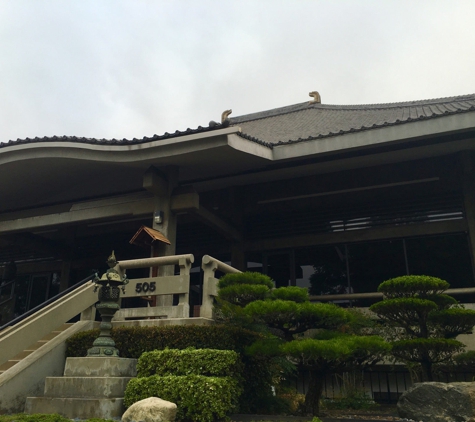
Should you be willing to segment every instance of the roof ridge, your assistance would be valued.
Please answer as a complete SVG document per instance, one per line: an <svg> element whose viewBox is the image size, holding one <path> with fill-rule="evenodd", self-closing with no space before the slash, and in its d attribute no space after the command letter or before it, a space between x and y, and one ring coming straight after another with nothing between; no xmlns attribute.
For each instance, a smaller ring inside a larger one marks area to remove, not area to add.
<svg viewBox="0 0 475 422"><path fill-rule="evenodd" d="M313 103L310 101L253 113L235 117L230 119L231 125L236 125L240 123L252 121L299 112L300 111L313 109L350 111L355 110L378 110L428 105L446 104L467 101L471 101L475 100L475 94L467 94L465 95L447 97L443 97L432 99L387 103L362 104L346 105L327 104Z"/></svg>
<svg viewBox="0 0 475 422"><path fill-rule="evenodd" d="M124 138L119 140L115 138L110 139L100 138L95 138L71 136L49 136L30 138L28 137L23 139L11 140L7 142L0 142L0 148L11 146L31 143L50 142L60 141L67 142L73 142L87 144L118 145L132 145L182 136L192 134L205 132L225 128L229 126L229 121L218 123L211 121L207 127L199 126L195 129L188 128L183 131L176 131L173 133L166 132L162 135L155 134L150 137L144 137L140 139L135 138L131 139Z"/></svg>

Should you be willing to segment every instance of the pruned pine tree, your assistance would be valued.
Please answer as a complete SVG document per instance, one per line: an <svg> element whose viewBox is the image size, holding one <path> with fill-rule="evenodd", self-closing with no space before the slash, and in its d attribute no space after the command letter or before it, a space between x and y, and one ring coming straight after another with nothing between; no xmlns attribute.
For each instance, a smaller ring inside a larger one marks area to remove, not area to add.
<svg viewBox="0 0 475 422"><path fill-rule="evenodd" d="M300 366L306 368L310 374L310 381L305 400L305 410L308 415L318 416L320 412L319 405L322 393L322 382L327 374L341 373L358 369L374 364L389 352L390 345L379 336L361 336L351 333L350 327L354 320L354 314L348 310L333 304L309 303L308 290L297 287L284 287L268 290L263 297L253 289L255 284L269 286L262 281L256 282L257 276L252 276L254 281L241 283L245 287L228 289L232 285L237 286L244 279L246 272L230 281L228 277L220 280L220 286L225 292L219 291L220 309L233 309L224 303L234 304L234 317L229 317L230 321L252 322L255 326L266 327L268 335L262 340L257 342L249 349L249 353L273 356L283 356ZM309 329L313 332L313 336L309 336Z"/></svg>
<svg viewBox="0 0 475 422"><path fill-rule="evenodd" d="M387 326L393 328L392 354L396 359L418 368L419 381L433 381L434 365L445 363L451 360L454 355L463 351L466 345L455 339L459 334L471 333L472 329L475 324L475 311L465 309L452 297L443 293L449 288L449 283L436 277L412 275L399 277L385 281L379 286L378 291L383 293L384 299L370 307Z"/></svg>

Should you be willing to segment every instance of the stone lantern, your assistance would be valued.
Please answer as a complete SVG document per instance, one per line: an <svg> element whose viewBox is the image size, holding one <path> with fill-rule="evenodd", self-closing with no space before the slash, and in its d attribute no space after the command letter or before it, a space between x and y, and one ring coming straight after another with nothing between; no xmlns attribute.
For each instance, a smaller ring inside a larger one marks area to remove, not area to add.
<svg viewBox="0 0 475 422"><path fill-rule="evenodd" d="M99 312L101 316L100 333L99 337L93 342L93 347L88 350L87 357L119 357L119 352L110 333L112 326L111 321L114 315L120 308L120 289L125 293L125 286L128 282L127 277L122 272L119 267L113 250L107 261L109 268L100 279L96 276L94 280L95 286L94 293L99 289L98 298L99 302L96 304L96 308Z"/></svg>

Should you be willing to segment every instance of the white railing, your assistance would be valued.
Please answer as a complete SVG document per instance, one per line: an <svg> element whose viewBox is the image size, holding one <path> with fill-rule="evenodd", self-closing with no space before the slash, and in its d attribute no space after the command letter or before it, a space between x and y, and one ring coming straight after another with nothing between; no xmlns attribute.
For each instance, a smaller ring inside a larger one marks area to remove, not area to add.
<svg viewBox="0 0 475 422"><path fill-rule="evenodd" d="M216 270L226 273L242 273L239 270L208 255L204 255L202 259L203 279L203 292L202 303L200 313L201 317L213 319L213 311L214 299L217 295L218 287L218 280L215 276Z"/></svg>
<svg viewBox="0 0 475 422"><path fill-rule="evenodd" d="M113 318L113 322L131 319L162 318L189 318L190 312L189 301L190 279L190 270L195 257L191 254L179 255L122 261L118 262L116 269L123 274L128 269L155 267L161 267L169 265L178 265L180 269L179 275L169 276L161 276L129 280L125 293L121 296L124 298L179 294L179 303L175 306L156 306L136 308L125 308L118 311Z"/></svg>
<svg viewBox="0 0 475 422"><path fill-rule="evenodd" d="M97 295L93 291L93 282L87 282L56 301L48 305L16 324L7 328L0 332L0 364L4 363L50 333L58 327L75 316L92 307L97 300Z"/></svg>

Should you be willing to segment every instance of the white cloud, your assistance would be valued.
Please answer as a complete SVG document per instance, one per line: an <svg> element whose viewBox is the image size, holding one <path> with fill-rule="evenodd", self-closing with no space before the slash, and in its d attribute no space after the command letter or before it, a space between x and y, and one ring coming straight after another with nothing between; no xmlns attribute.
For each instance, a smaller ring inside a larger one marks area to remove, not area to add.
<svg viewBox="0 0 475 422"><path fill-rule="evenodd" d="M219 120L222 111L231 107L236 115L307 101L309 90L319 90L324 103L352 104L401 101L473 93L475 35L471 21L475 11L475 1L421 0L416 2L403 0L329 0L292 2L280 0L207 1L83 0L65 2L60 0L0 0L0 141L37 136L69 135L105 138L129 138L147 136L209 124L209 120Z"/></svg>

